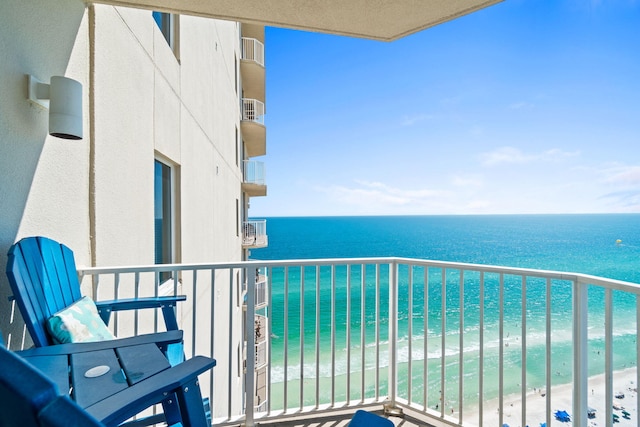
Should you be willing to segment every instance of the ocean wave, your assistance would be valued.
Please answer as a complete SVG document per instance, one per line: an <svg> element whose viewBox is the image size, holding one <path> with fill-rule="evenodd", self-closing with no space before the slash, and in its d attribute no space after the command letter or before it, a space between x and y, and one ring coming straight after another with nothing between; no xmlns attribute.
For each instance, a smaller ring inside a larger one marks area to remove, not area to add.
<svg viewBox="0 0 640 427"><path fill-rule="evenodd" d="M322 378L360 372L363 370L362 349L359 342L352 342L350 349L338 348L333 355L325 349L320 352L319 363L316 363L315 350L305 350L303 374L304 378L315 378L317 374ZM479 339L463 339L463 348L460 352L459 336L446 335L444 351L445 365L456 364L460 356L468 360L476 360L481 348ZM424 336L414 337L410 340L408 336L402 336L396 342L396 363L425 362ZM383 369L389 367L389 350L390 344L388 340L383 340L378 344L369 342L364 345L364 370L372 370L377 366ZM527 353L545 352L547 337L545 332L533 331L526 335ZM487 361L496 359L501 342L499 337L492 333L490 337L485 337L482 347ZM443 354L441 337L429 337L427 343L426 360L432 362L441 359ZM552 348L568 347L569 352L572 342L572 334L570 330L554 331L550 338ZM505 334L501 340L506 352L521 352L523 339L518 335ZM272 360L271 373L273 382L283 382L285 375L285 367L276 360ZM299 379L301 374L300 362L287 365L286 371L288 379ZM635 339L635 334L625 334L618 331L614 335L614 339ZM590 337L590 344L597 346L603 337L596 335ZM289 360L301 360L297 347L295 353L290 354ZM277 348L276 353L281 355L281 351Z"/></svg>

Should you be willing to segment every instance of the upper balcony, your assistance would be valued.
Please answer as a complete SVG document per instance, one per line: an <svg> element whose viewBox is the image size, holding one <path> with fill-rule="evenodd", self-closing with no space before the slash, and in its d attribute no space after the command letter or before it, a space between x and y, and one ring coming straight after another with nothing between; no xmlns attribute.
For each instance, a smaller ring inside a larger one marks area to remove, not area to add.
<svg viewBox="0 0 640 427"><path fill-rule="evenodd" d="M243 227L242 242L243 248L262 248L268 246L268 239L266 231L266 220L250 220L243 223Z"/></svg>
<svg viewBox="0 0 640 427"><path fill-rule="evenodd" d="M79 274L96 299L111 299L123 292L141 294L159 286L162 272L170 272L175 291L187 294L191 312L198 313L198 323L190 314L183 317L186 357L197 353L221 358L215 372L215 390L230 390L239 380L229 331L238 331L247 349L242 391L228 395L217 394L212 406L215 426L268 424L298 418L308 425L362 408L406 415L403 425L428 425L452 427L518 425L558 425L553 412L563 409L570 413L572 425L587 426L594 408L598 424L611 425L614 406L634 405L640 380L637 333L640 328L640 285L575 273L398 258L288 260L79 269ZM224 292L236 275L247 278L245 321L226 314L237 309L235 292ZM266 290L270 314L267 318L256 309L262 270L270 283ZM214 395L213 376L201 379L203 395ZM638 425L638 412L631 408L628 419L619 416L622 425ZM144 321L119 322L136 329ZM260 322L260 337L256 332L256 322Z"/></svg>
<svg viewBox="0 0 640 427"><path fill-rule="evenodd" d="M242 117L241 124L242 136L248 157L252 157L261 156L266 154L266 130L264 122L265 108L264 103L256 99L246 98L242 98Z"/></svg>
<svg viewBox="0 0 640 427"><path fill-rule="evenodd" d="M264 44L255 38L242 37L241 73L242 77L242 88L244 96L265 101L265 74L264 51Z"/></svg>
<svg viewBox="0 0 640 427"><path fill-rule="evenodd" d="M249 160L243 160L243 178L242 189L249 197L266 196L267 192L267 189L265 177L265 167L264 162Z"/></svg>

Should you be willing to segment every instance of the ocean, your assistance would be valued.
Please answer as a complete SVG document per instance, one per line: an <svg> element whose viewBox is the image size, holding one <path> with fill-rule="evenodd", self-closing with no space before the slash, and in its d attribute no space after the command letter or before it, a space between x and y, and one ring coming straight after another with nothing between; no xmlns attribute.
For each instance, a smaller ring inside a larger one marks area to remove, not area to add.
<svg viewBox="0 0 640 427"><path fill-rule="evenodd" d="M640 214L584 214L578 215L403 216L325 217L281 217L267 218L268 247L252 251L251 258L260 260L383 257L401 257L582 273L636 283L640 283ZM570 294L562 289L555 289L552 300L554 330L553 351L555 385L571 381L570 367L572 350L570 322ZM622 369L633 365L636 359L635 298L627 295L614 295L615 318L614 369ZM269 314L272 319L272 381L284 380L283 302L288 298L294 302L299 301L300 289L290 288L285 295L283 274L277 271L272 278L272 304ZM534 316L527 322L528 385L538 389L544 385L545 321ZM344 380L347 370L345 339L347 317L336 318L337 346L333 351L325 334L321 339L321 360L326 361L320 368L320 375L325 381L334 374ZM400 334L397 347L407 352L411 341L414 360L426 357L433 362L428 387L431 391L429 405L436 405L441 384L438 372L440 352L438 345L442 331L429 328L435 344L427 355L421 354L423 331L418 331L419 339ZM479 325L475 297L465 298L465 331L471 338L465 340L465 381L477 381L478 367L474 357L479 351L477 338ZM306 360L313 360L315 298L302 298L305 306L305 319L302 333L298 319L289 323L287 332L291 349L302 336L311 346ZM518 285L506 285L504 311L507 338L517 339L521 309ZM409 317L419 325L426 314L430 325L438 325L442 313L432 309L422 310L418 283L413 313L399 312L400 331L405 331ZM600 332L589 334L589 374L594 375L603 371L604 337ZM505 352L505 393L519 392L519 353ZM497 359L487 350L484 398L497 397L498 388L495 376ZM589 321L602 325L604 292L589 291ZM497 292L490 292L492 284L487 281L485 325L497 323ZM287 379L298 378L302 368L306 379L316 376L313 366L288 366ZM450 395L455 394L457 367L453 358L446 368ZM382 340L386 339L386 325L376 325L376 317L366 315L366 335L370 337L376 326L381 326ZM331 297L330 281L322 280L319 289L321 304L329 304ZM455 316L445 332L447 343L457 344ZM489 333L483 342L486 350L498 346L498 336ZM537 301L536 291L544 299L544 286L527 289L529 301ZM346 282L337 284L337 296L343 304L346 297ZM421 393L420 372L414 371L415 394ZM323 310L320 325L330 325L329 311ZM336 354L336 373L331 372L331 352ZM441 299L436 284L429 298ZM468 393L471 402L478 389L470 385ZM465 294L477 295L477 289L465 287ZM374 394L373 385L368 383L367 397ZM371 294L365 303L367 307L374 307ZM353 328L356 332L360 321L355 317ZM408 371L401 365L399 378ZM454 306L458 297L453 295Z"/></svg>

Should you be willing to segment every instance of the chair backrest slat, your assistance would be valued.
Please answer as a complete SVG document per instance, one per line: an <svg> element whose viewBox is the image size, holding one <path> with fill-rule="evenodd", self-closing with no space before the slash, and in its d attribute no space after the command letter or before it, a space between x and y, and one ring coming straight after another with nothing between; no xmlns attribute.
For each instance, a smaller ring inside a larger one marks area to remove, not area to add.
<svg viewBox="0 0 640 427"><path fill-rule="evenodd" d="M7 274L15 298L30 334L36 346L45 346L53 344L46 330L45 322L54 314L81 298L80 287L77 276L73 253L68 247L45 237L27 237L14 244L9 251Z"/></svg>
<svg viewBox="0 0 640 427"><path fill-rule="evenodd" d="M66 307L76 301L81 297L79 283L77 283L77 274L75 270L75 264L71 250L65 246L52 240L43 238L37 238L40 248L40 252L47 277L50 291L55 302L54 307ZM68 269L69 257L67 253L71 253L71 261L73 270L70 275Z"/></svg>

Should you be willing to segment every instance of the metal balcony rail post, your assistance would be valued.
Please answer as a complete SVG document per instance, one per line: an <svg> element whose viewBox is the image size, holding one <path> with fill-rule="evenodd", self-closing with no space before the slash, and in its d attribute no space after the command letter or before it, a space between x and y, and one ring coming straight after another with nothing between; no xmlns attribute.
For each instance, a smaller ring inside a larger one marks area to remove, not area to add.
<svg viewBox="0 0 640 427"><path fill-rule="evenodd" d="M392 407L396 407L397 393L397 350L398 328L398 263L394 261L389 264L389 353L389 365L388 369L389 373L388 381L389 395L389 400Z"/></svg>
<svg viewBox="0 0 640 427"><path fill-rule="evenodd" d="M607 373L613 373L613 311L612 290L608 287L605 291L605 344L605 400L608 402L613 402L614 393L613 392L613 377ZM605 414L607 422L609 426L609 422L613 423L613 409L612 405L607 405Z"/></svg>
<svg viewBox="0 0 640 427"><path fill-rule="evenodd" d="M256 268L250 268L246 272L247 278L246 311L245 331L247 355L246 360L246 367L244 375L245 379L245 397L246 401L245 408L245 425L248 427L254 427L255 393L256 388L255 384L256 350L255 317Z"/></svg>
<svg viewBox="0 0 640 427"><path fill-rule="evenodd" d="M572 424L578 426L587 425L588 422L586 418L588 407L587 401L588 395L588 334L588 297L586 284L576 279L573 283L573 377L573 405Z"/></svg>

